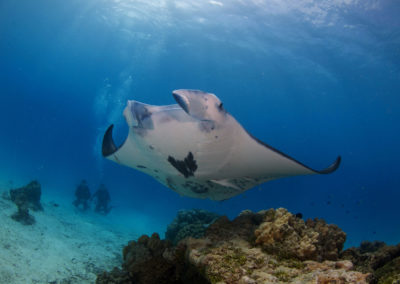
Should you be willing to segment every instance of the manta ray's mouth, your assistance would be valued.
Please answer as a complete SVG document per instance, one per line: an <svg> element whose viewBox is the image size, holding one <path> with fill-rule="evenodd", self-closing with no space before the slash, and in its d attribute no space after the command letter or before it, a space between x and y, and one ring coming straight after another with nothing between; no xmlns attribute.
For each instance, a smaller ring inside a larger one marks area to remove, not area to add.
<svg viewBox="0 0 400 284"><path fill-rule="evenodd" d="M153 129L152 112L149 110L148 105L135 101L131 100L133 101L128 101L127 107L125 108L124 113L125 118L129 126L131 126L137 128L149 129Z"/></svg>

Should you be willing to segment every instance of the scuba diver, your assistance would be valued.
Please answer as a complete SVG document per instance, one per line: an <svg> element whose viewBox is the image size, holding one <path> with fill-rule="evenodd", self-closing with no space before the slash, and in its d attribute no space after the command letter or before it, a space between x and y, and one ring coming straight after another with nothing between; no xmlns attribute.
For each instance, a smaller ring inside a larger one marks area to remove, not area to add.
<svg viewBox="0 0 400 284"><path fill-rule="evenodd" d="M77 187L75 191L75 195L76 199L73 203L78 209L81 204L82 204L83 208L82 208L84 211L88 209L89 207L88 202L90 198L91 200L91 194L88 186L86 180L82 180L80 184Z"/></svg>
<svg viewBox="0 0 400 284"><path fill-rule="evenodd" d="M110 200L110 196L108 191L104 184L100 184L99 188L93 195L91 199L97 198L96 199L96 204L95 211L99 213L108 214L112 208L109 204Z"/></svg>

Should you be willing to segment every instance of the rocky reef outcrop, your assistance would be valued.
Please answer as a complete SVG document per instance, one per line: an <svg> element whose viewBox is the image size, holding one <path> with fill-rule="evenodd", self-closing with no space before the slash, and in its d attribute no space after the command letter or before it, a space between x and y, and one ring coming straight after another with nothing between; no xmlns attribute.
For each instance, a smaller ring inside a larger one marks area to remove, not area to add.
<svg viewBox="0 0 400 284"><path fill-rule="evenodd" d="M26 185L20 188L12 189L10 191L10 197L13 202L21 202L26 203L28 208L33 210L36 211L43 210L43 208L40 201L41 195L41 187L40 183L36 180L33 180Z"/></svg>
<svg viewBox="0 0 400 284"><path fill-rule="evenodd" d="M353 247L346 250L341 253L341 258L349 260L354 264L356 270L366 273L371 273L370 283L400 283L400 244L393 246L389 246L382 242L378 241L370 242L366 241L361 243L360 247L357 248Z"/></svg>
<svg viewBox="0 0 400 284"><path fill-rule="evenodd" d="M328 225L322 220L317 219L305 221L285 209L281 208L276 210L272 209L258 212L245 211L232 221L225 217L221 217L207 227L201 238L187 237L181 240L175 245L169 240L161 240L157 234L150 236L143 235L136 241L131 241L123 250L124 263L121 268L115 268L110 272L104 272L97 277L97 283L244 283L368 283L370 275L367 271L363 272L355 271L353 263L349 260L338 259L346 236L336 225Z"/></svg>
<svg viewBox="0 0 400 284"><path fill-rule="evenodd" d="M264 213L264 220L255 231L256 240L255 244L259 245L267 252L286 258L296 258L300 260L315 260L319 261L328 260L337 260L340 252L343 248L344 243L346 239L346 234L335 225L328 224L323 220L317 219L304 221L303 219L297 217L286 210L281 208L276 210L269 210Z"/></svg>
<svg viewBox="0 0 400 284"><path fill-rule="evenodd" d="M306 283L367 283L368 274L353 271L353 264L349 261L327 261L319 262L310 260L302 261L295 259L282 259L275 255L265 253L261 248L251 246L249 243L242 240L234 240L220 243L216 246L209 243L198 244L200 243L191 244L191 239L185 240L188 244L186 252L188 261L200 271L201 271L207 283Z"/></svg>
<svg viewBox="0 0 400 284"><path fill-rule="evenodd" d="M11 216L11 218L25 225L30 225L34 224L35 220L33 216L29 214L29 208L35 211L44 210L40 202L41 192L41 186L38 181L34 180L25 186L20 188L15 189L11 189L9 194L11 201L15 203L18 209L18 211Z"/></svg>
<svg viewBox="0 0 400 284"><path fill-rule="evenodd" d="M115 268L110 272L104 272L98 276L96 283L100 284L127 283L165 284L172 283L176 284L193 283L207 283L199 273L188 263L184 259L184 250L172 247L171 241L160 240L159 235L155 233L150 237L144 234L136 241L131 241L123 250L123 264L122 269Z"/></svg>
<svg viewBox="0 0 400 284"><path fill-rule="evenodd" d="M175 245L181 240L187 237L199 238L203 237L209 225L215 221L220 216L214 213L199 209L195 209L191 210L180 210L177 215L173 222L169 225L165 234L165 238L170 241Z"/></svg>
<svg viewBox="0 0 400 284"><path fill-rule="evenodd" d="M397 257L388 262L383 266L377 269L374 273L373 283L400 283L400 257Z"/></svg>

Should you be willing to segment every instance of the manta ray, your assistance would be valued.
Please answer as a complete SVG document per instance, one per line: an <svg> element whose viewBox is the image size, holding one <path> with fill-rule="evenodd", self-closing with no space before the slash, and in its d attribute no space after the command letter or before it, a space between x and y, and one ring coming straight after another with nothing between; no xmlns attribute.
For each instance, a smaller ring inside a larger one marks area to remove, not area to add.
<svg viewBox="0 0 400 284"><path fill-rule="evenodd" d="M223 200L228 199L260 184L276 179L290 176L333 173L339 166L342 157L337 157L336 161L327 168L322 170L316 170L311 168L256 138L246 131L236 119L226 111L221 101L216 95L198 90L179 89L172 92L174 98L177 104L159 106L146 104L133 100L129 100L123 114L129 127L128 136L121 146L117 147L112 138L113 125L109 126L105 133L102 144L102 155L107 159L143 172L151 176L167 187L182 195L197 198L208 198L214 200Z"/></svg>

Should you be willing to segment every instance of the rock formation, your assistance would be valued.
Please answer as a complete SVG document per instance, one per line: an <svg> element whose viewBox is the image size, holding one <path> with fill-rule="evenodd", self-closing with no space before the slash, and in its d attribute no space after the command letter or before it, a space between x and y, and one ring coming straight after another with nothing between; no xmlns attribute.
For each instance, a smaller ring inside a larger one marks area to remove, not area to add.
<svg viewBox="0 0 400 284"><path fill-rule="evenodd" d="M366 273L371 273L372 277L371 278L370 283L400 283L400 244L393 246L388 246L384 243L379 241L371 242L366 241L361 243L360 247L357 248L353 247L346 250L341 253L341 258L349 260L354 264L356 270Z"/></svg>
<svg viewBox="0 0 400 284"><path fill-rule="evenodd" d="M256 238L255 243L263 248L266 252L280 256L284 258L296 258L300 260L315 260L319 261L328 260L337 260L339 253L342 249L347 235L335 225L328 225L322 220L316 219L312 220L310 219L305 222L301 219L290 213L285 208L280 208L276 210L269 210L265 213L264 221L255 231Z"/></svg>
<svg viewBox="0 0 400 284"><path fill-rule="evenodd" d="M10 190L10 196L11 200L15 203L17 202L21 202L25 203L28 208L34 210L34 211L43 210L43 208L40 202L41 194L41 186L39 182L35 180L27 184L27 185L20 188Z"/></svg>
<svg viewBox="0 0 400 284"><path fill-rule="evenodd" d="M11 218L25 225L31 225L35 223L35 220L33 216L29 214L29 208L35 211L40 210L44 210L40 202L41 192L41 186L38 181L33 181L23 187L19 188L10 190L10 199L17 205L18 211L11 216Z"/></svg>

